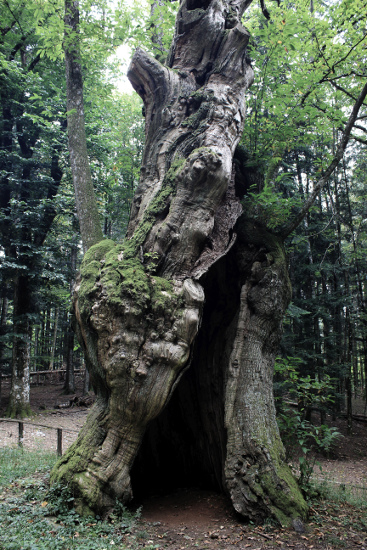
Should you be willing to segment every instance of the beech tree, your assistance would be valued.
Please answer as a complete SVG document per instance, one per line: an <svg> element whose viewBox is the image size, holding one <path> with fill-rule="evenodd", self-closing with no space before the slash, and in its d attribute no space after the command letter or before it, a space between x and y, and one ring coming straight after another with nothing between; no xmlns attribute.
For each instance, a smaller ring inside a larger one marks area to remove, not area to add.
<svg viewBox="0 0 367 550"><path fill-rule="evenodd" d="M306 514L308 509L286 462L276 422L272 387L273 365L281 335L283 315L291 295L283 240L303 218L322 185L341 158L354 123L367 92L367 85L361 90L343 133L340 145L310 197L294 216L277 230L258 214L251 200L244 209L240 200L251 189L261 191L265 185L262 171L246 166L249 157L238 145L245 122L245 94L254 77L246 51L250 36L240 21L251 0L182 0L178 11L173 42L165 64L138 48L134 55L127 75L144 102L146 139L139 185L135 194L126 239L121 245L103 238L91 247L88 243L73 299L76 330L84 352L97 400L77 440L56 465L51 478L70 484L80 513L106 513L118 499L127 502L135 490L169 483L200 482L228 493L237 512L256 521L271 515L283 523ZM83 208L77 213L81 219L89 214Z"/></svg>

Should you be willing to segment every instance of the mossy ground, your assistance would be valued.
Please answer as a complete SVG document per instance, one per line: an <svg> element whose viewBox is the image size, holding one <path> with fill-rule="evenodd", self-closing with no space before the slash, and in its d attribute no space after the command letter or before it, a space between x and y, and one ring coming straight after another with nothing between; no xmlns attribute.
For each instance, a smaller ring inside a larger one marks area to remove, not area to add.
<svg viewBox="0 0 367 550"><path fill-rule="evenodd" d="M102 550L115 546L122 550L132 550L136 548L134 544L125 546L123 541L127 531L133 527L135 519L129 512L125 517L115 515L115 521L97 521L90 516L83 518L78 515L73 508L74 498L70 488L56 485L49 489L49 470L56 458L55 454L36 452L23 452L17 449L0 449L0 518L1 528L0 546L1 550L67 550L74 548L81 550ZM9 463L12 467L8 468Z"/></svg>

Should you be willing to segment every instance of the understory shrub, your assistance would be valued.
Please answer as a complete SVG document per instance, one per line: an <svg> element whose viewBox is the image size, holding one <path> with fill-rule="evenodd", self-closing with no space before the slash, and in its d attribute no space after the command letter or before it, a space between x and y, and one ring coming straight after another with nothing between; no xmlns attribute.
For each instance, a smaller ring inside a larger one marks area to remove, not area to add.
<svg viewBox="0 0 367 550"><path fill-rule="evenodd" d="M317 380L310 377L300 377L298 370L301 360L293 357L277 358L275 366L275 398L277 413L277 420L280 432L287 454L287 459L298 457L299 483L305 494L311 492L310 479L317 464L315 452L320 452L328 456L334 445L342 435L335 427L331 427L326 424L316 425L306 418L307 410L314 408L326 410L333 402L333 386L331 378L325 374L324 380Z"/></svg>

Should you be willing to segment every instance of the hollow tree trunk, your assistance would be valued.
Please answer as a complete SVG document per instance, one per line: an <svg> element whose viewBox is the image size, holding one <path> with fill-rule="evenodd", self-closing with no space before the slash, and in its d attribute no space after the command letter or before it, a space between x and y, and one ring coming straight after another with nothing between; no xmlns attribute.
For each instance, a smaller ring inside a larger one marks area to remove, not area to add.
<svg viewBox="0 0 367 550"><path fill-rule="evenodd" d="M242 132L245 113L244 92L252 82L253 72L246 59L246 46L250 37L239 21L248 1L183 0L180 5L172 48L166 66L140 50L135 53L129 71L129 78L145 102L146 142L139 185L134 200L126 242L119 246L106 239L91 247L85 255L74 298L74 307L78 336L84 348L93 386L97 394L96 404L77 440L55 467L52 478L67 481L75 491L79 510L104 512L114 505L116 498L126 501L132 497L130 473L148 426L152 429L171 397L174 405L180 395L188 391L201 415L182 415L188 431L197 431L196 423L203 425L204 436L199 439L206 450L199 459L188 443L183 450L188 472L193 470L193 457L210 478L230 495L235 509L245 516L258 517L272 515L281 520L305 514L306 506L287 467L283 463L283 450L276 424L272 392L272 365L281 330L281 318L290 296L283 249L272 236L249 220L241 217L242 208L237 193L233 156ZM181 388L180 379L192 362L191 370L203 392ZM222 310L215 310L216 286L221 289L217 294ZM136 463L144 461L144 445ZM228 261L237 277L225 267ZM208 336L217 333L214 345ZM214 443L215 453L209 452L210 443Z"/></svg>

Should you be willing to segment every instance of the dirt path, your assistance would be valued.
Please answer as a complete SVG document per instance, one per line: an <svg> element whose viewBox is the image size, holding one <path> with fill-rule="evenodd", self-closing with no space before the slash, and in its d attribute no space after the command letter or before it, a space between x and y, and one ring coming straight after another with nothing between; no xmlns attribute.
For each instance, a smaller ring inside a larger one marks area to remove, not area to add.
<svg viewBox="0 0 367 550"><path fill-rule="evenodd" d="M79 431L85 421L88 411L76 409L67 411L49 412L45 414L40 414L24 419L23 424L23 447L26 449L36 449L56 452L57 446L57 429L62 428L62 447L64 452L74 441L77 437ZM0 447L11 446L18 444L19 429L18 422L0 421Z"/></svg>

